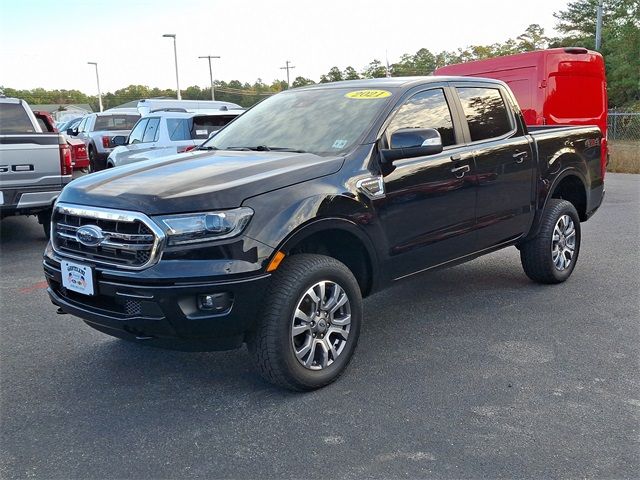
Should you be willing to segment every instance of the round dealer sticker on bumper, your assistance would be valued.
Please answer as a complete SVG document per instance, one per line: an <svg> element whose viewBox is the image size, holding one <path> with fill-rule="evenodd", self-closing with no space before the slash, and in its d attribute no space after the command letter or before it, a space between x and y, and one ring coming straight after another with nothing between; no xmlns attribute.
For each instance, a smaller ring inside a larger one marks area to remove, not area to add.
<svg viewBox="0 0 640 480"><path fill-rule="evenodd" d="M346 98L355 99L379 99L389 97L391 94L391 92L384 90L380 90L369 89L365 90L359 90L350 92L344 95Z"/></svg>

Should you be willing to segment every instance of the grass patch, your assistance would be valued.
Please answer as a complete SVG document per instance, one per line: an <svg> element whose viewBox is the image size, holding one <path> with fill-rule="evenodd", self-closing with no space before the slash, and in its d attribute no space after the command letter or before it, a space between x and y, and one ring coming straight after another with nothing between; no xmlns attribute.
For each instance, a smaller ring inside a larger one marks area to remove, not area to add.
<svg viewBox="0 0 640 480"><path fill-rule="evenodd" d="M609 141L609 148L610 156L607 171L619 173L631 173L640 174L640 141L618 141Z"/></svg>

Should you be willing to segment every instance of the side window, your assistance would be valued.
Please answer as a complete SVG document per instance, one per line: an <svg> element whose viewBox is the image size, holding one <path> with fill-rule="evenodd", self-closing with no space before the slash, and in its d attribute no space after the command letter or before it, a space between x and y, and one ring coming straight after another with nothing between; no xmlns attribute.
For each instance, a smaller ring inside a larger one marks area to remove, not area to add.
<svg viewBox="0 0 640 480"><path fill-rule="evenodd" d="M453 123L451 114L443 89L433 89L417 93L406 101L400 108L392 120L387 129L388 140L393 132L402 128L432 128L438 130L441 136L443 146L455 145L455 139Z"/></svg>
<svg viewBox="0 0 640 480"><path fill-rule="evenodd" d="M135 144L143 142L143 137L145 129L149 120L145 118L140 120L135 126L129 135L128 144Z"/></svg>
<svg viewBox="0 0 640 480"><path fill-rule="evenodd" d="M144 135L142 141L144 143L148 143L153 142L157 140L157 132L160 119L159 117L149 118L147 126L144 132Z"/></svg>
<svg viewBox="0 0 640 480"><path fill-rule="evenodd" d="M183 118L167 118L167 127L169 134L170 139L173 141L191 140L190 123L189 119Z"/></svg>
<svg viewBox="0 0 640 480"><path fill-rule="evenodd" d="M458 87L457 90L469 128L471 137L471 141L476 141L498 137L503 135L511 131L513 127L509 114L499 90L495 88L475 87Z"/></svg>

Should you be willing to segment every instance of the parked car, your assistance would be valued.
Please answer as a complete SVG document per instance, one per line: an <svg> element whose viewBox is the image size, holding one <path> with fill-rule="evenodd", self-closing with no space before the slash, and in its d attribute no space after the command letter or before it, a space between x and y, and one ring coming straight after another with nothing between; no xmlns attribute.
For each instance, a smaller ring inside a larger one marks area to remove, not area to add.
<svg viewBox="0 0 640 480"><path fill-rule="evenodd" d="M55 125L53 118L49 112L41 111L33 111L34 116L35 116L39 126L42 132L57 133L59 131Z"/></svg>
<svg viewBox="0 0 640 480"><path fill-rule="evenodd" d="M186 152L195 148L243 112L243 110L227 110L225 106L223 110L211 111L207 113L191 113L172 111L156 111L148 116L142 117L134 127L128 137L118 136L112 138L112 144L119 145L110 153L106 164L107 168L115 167L150 159L158 158L172 154Z"/></svg>
<svg viewBox="0 0 640 480"><path fill-rule="evenodd" d="M523 112L525 123L530 126L559 125L598 125L602 133L601 145L602 175L604 176L608 159L607 138L607 128L608 108L604 59L600 53L582 48L573 47L550 49L444 66L435 71L435 75L459 75L492 78L504 81L511 89Z"/></svg>
<svg viewBox="0 0 640 480"><path fill-rule="evenodd" d="M114 147L111 142L111 137L119 135L127 135L131 129L141 116L135 109L119 109L116 110L90 114L84 117L77 127L68 132L70 135L82 140L86 143L89 159L89 171L96 171L103 170L106 166L106 161L108 156Z"/></svg>
<svg viewBox="0 0 640 480"><path fill-rule="evenodd" d="M55 132L44 132L27 103L20 99L0 96L0 219L11 215L37 215L39 221L43 226L46 235L49 236L51 210L54 201L64 186L71 180L72 168L71 150L63 136Z"/></svg>
<svg viewBox="0 0 640 480"><path fill-rule="evenodd" d="M84 117L78 117L60 123L57 127L60 132L67 134L72 132L75 127L77 127L83 118Z"/></svg>
<svg viewBox="0 0 640 480"><path fill-rule="evenodd" d="M603 202L604 186L600 163L601 130L596 126L528 128L511 90L502 81L463 77L415 77L349 81L288 90L268 98L233 121L195 151L78 178L63 191L54 208L52 239L44 254L44 267L52 303L104 333L143 344L185 349L229 349L246 342L257 369L273 383L296 390L315 389L335 380L344 371L356 347L363 318L362 298L399 281L433 269L454 265L508 246L518 247L525 274L538 283L558 283L567 280L576 266L581 244L581 222L588 220Z"/></svg>
<svg viewBox="0 0 640 480"><path fill-rule="evenodd" d="M240 105L234 103L221 101L209 100L181 100L166 98L154 98L150 99L143 99L137 102L137 109L140 114L144 116L149 114L155 111L159 111L173 109L181 109L187 112L195 112L203 110L217 110L224 108L231 110L242 109Z"/></svg>

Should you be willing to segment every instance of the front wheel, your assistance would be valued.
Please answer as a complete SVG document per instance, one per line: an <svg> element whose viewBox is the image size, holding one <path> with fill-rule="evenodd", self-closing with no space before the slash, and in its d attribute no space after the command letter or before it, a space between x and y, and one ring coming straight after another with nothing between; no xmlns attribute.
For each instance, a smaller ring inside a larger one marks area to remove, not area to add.
<svg viewBox="0 0 640 480"><path fill-rule="evenodd" d="M564 282L571 274L576 264L580 248L581 238L580 222L578 214L575 208L570 202L559 199L549 199L543 213L539 231L536 237L522 245L520 249L521 261L526 275L531 279L539 283L551 284Z"/></svg>
<svg viewBox="0 0 640 480"><path fill-rule="evenodd" d="M299 254L288 258L273 276L271 286L266 296L263 314L248 341L248 347L255 364L262 375L271 382L292 390L310 390L322 387L336 380L346 368L356 348L362 319L362 299L359 286L351 271L342 263L330 257L310 254Z"/></svg>

